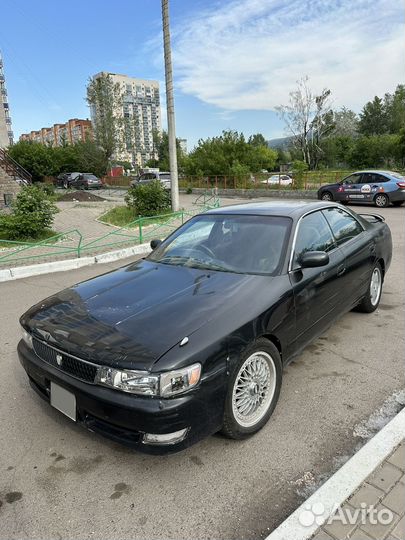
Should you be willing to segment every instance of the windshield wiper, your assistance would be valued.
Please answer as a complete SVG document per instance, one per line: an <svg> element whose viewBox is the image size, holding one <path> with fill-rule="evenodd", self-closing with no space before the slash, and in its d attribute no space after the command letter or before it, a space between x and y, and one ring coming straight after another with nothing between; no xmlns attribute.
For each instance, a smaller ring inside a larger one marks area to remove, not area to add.
<svg viewBox="0 0 405 540"><path fill-rule="evenodd" d="M168 256L154 262L159 262L163 264L170 264L179 265L189 262L193 264L186 264L185 266L196 268L208 269L221 271L228 272L237 273L236 271L228 267L219 264L201 260L190 257L180 256Z"/></svg>

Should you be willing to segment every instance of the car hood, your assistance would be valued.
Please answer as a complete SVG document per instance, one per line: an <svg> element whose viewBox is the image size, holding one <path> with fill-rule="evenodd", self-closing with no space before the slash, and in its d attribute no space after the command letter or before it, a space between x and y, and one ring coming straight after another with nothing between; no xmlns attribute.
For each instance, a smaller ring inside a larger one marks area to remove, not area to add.
<svg viewBox="0 0 405 540"><path fill-rule="evenodd" d="M35 305L22 316L21 323L36 336L65 351L85 359L106 365L146 369L152 369L153 365L163 354L213 318L224 316L225 312L252 302L252 294L259 294L264 280L271 280L276 278L228 273L154 263L143 259L131 265L68 288Z"/></svg>

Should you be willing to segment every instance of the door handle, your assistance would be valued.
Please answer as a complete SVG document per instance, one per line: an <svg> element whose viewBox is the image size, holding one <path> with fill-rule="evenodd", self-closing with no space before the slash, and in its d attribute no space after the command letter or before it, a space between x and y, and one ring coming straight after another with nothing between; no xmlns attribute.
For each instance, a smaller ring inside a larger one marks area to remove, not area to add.
<svg viewBox="0 0 405 540"><path fill-rule="evenodd" d="M337 276L339 277L343 275L345 273L346 269L345 265L340 265L337 270Z"/></svg>
<svg viewBox="0 0 405 540"><path fill-rule="evenodd" d="M374 243L372 242L370 242L369 245L369 249L372 254L375 254L376 252L376 247Z"/></svg>

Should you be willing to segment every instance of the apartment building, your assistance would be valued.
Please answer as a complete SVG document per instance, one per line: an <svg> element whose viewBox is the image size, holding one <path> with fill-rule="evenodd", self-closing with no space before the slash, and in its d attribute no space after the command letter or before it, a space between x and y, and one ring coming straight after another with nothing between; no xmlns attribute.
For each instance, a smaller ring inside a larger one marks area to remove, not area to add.
<svg viewBox="0 0 405 540"><path fill-rule="evenodd" d="M9 104L8 100L5 77L3 67L3 60L0 54L0 148L6 148L13 143L13 135Z"/></svg>
<svg viewBox="0 0 405 540"><path fill-rule="evenodd" d="M115 114L124 121L119 137L119 149L114 158L121 161L128 161L135 165L142 166L150 159L158 159L153 139L153 131L161 132L161 120L159 86L158 81L135 78L125 75L106 72L101 72L93 76L93 80L108 75L114 84L119 83L121 90L120 103L116 103ZM91 116L94 124L99 111L95 108L91 108Z"/></svg>
<svg viewBox="0 0 405 540"><path fill-rule="evenodd" d="M90 119L78 119L76 118L68 120L65 124L55 124L51 127L44 127L39 130L30 132L30 133L21 135L19 140L28 140L50 145L55 146L61 146L65 144L73 144L80 141L84 141L88 137L92 138L92 125Z"/></svg>

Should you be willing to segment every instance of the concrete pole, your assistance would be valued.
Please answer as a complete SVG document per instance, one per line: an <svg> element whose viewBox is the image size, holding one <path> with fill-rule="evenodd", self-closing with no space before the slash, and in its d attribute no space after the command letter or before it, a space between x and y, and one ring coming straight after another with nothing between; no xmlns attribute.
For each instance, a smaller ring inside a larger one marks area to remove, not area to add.
<svg viewBox="0 0 405 540"><path fill-rule="evenodd" d="M172 211L179 211L179 205L178 176L175 122L173 84L173 79L171 53L169 19L169 0L162 0L162 14L163 28L164 48L165 70L166 90L167 112L168 135L169 143L169 153L171 180L171 195Z"/></svg>

